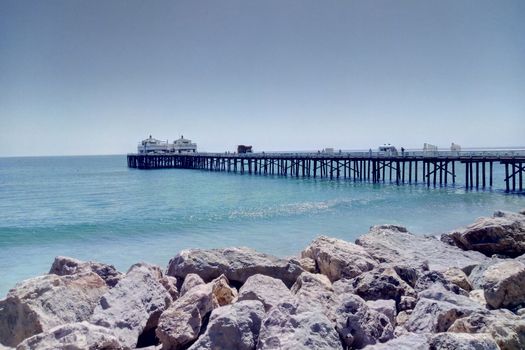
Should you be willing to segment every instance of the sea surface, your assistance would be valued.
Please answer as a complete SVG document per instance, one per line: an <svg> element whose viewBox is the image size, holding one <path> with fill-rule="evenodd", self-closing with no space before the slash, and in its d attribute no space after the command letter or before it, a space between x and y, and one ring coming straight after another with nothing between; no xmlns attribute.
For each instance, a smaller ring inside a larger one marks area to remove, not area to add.
<svg viewBox="0 0 525 350"><path fill-rule="evenodd" d="M170 259L182 249L236 246L247 246L279 256L297 255L313 238L321 234L337 237L350 241L367 232L371 225L388 223L403 225L414 233L436 235L469 224L478 217L490 215L495 210L517 210L525 208L525 196L502 193L503 181L500 165L495 166L495 189L483 191L466 191L461 187L462 169L459 165L457 187L428 188L424 185L401 185L360 183L349 180L302 179L189 170L171 169L146 171L126 168L126 155L109 156L0 158L0 298L20 280L48 272L55 255L62 255L110 263L125 272L134 262L147 261L165 267Z"/></svg>

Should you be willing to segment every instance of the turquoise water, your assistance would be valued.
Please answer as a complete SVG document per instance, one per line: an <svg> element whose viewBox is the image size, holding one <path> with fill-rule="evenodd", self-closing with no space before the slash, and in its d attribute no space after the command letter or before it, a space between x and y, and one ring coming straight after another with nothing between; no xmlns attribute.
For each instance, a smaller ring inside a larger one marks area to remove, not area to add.
<svg viewBox="0 0 525 350"><path fill-rule="evenodd" d="M295 255L317 235L324 234L352 241L374 224L391 223L405 225L416 234L438 234L472 222L477 217L491 214L496 209L517 210L525 207L525 195L505 195L499 190L466 192L460 187L428 189L423 185L375 185L344 180L338 181L273 177L172 169L145 171L127 168L125 156L0 158L0 296L5 294L17 281L47 272L55 255L62 255L111 263L124 271L135 262L148 261L165 267L171 257L183 248L198 247L248 246L280 256ZM503 183L499 172L495 180L500 188Z"/></svg>

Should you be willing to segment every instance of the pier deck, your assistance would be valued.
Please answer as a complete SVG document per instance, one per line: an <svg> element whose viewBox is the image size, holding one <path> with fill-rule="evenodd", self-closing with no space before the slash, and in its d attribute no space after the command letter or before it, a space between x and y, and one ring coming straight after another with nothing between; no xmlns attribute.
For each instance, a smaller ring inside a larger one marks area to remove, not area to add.
<svg viewBox="0 0 525 350"><path fill-rule="evenodd" d="M265 175L274 175L298 177L328 178L332 179L343 178L376 183L388 181L398 184L424 183L428 186L455 184L457 176L457 163L463 164L464 172L464 184L467 189L494 187L494 166L501 166L505 168L505 191L510 192L523 192L523 174L525 170L525 150L501 150L497 151L451 152L446 151L432 152L406 152L395 155L384 152L348 152L326 153L250 153L243 154L225 153L140 154L127 154L128 167L142 169L178 168L183 169L195 169Z"/></svg>

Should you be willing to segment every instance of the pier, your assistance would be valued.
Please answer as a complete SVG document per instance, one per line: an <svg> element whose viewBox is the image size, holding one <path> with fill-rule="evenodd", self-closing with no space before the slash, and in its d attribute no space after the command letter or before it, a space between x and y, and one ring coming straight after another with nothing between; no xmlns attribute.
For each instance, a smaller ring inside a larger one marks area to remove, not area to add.
<svg viewBox="0 0 525 350"><path fill-rule="evenodd" d="M494 187L494 170L496 166L505 167L504 188L507 192L523 192L523 174L525 170L525 150L496 151L446 151L428 152L420 151L391 154L384 152L293 153L190 153L168 154L127 154L128 167L140 169L163 169L167 168L184 169L196 169L212 171L233 172L242 174L275 175L286 177L304 177L338 179L346 179L376 183L414 184L423 183L429 186L444 186L455 184L458 176L464 176L463 184L468 189L482 189ZM458 164L462 164L464 174L458 174Z"/></svg>

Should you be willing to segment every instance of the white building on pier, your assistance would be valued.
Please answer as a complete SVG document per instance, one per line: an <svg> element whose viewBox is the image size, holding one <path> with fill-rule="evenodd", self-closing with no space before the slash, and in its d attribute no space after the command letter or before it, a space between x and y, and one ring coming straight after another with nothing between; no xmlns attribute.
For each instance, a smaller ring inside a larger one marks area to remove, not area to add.
<svg viewBox="0 0 525 350"><path fill-rule="evenodd" d="M148 138L140 142L137 147L138 154L159 153L193 153L197 151L197 144L191 142L191 140L184 138L181 134L181 137L173 142L174 143L169 143L167 139L166 141L155 139L150 134L149 138Z"/></svg>

